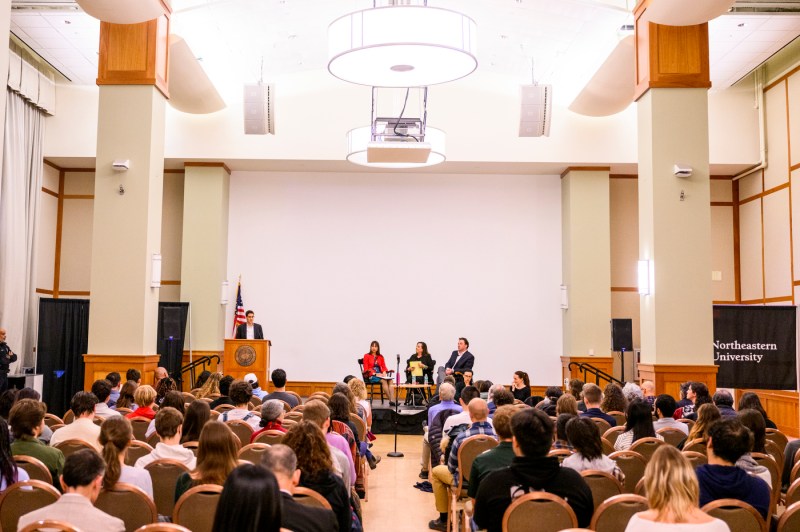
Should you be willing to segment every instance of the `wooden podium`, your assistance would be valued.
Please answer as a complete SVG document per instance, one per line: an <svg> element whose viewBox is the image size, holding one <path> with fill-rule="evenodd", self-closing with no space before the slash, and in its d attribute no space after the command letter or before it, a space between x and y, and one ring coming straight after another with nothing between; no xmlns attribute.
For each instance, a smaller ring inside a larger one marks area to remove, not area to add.
<svg viewBox="0 0 800 532"><path fill-rule="evenodd" d="M259 383L263 389L269 381L268 375L270 360L270 348L271 342L267 340L229 339L225 339L223 362L224 374L232 376L236 379L242 379L247 373L254 373L257 377Z"/></svg>

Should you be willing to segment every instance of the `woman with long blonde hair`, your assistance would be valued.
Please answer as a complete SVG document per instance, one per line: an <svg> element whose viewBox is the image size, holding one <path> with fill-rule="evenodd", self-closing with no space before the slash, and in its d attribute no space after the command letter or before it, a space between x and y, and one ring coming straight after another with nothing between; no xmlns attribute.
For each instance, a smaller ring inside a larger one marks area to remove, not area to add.
<svg viewBox="0 0 800 532"><path fill-rule="evenodd" d="M372 418L372 412L371 405L367 398L367 390L364 382L356 377L346 382L355 397L359 405L363 408L366 415L366 420L367 430L371 432Z"/></svg>
<svg viewBox="0 0 800 532"><path fill-rule="evenodd" d="M219 382L223 376L221 372L216 372L211 374L203 385L197 393L196 395L197 399L208 398L215 394L220 394Z"/></svg>
<svg viewBox="0 0 800 532"><path fill-rule="evenodd" d="M707 430L713 423L721 418L721 415L717 407L714 404L708 403L700 406L697 412L697 419L694 425L691 429L687 438L687 443L695 439L702 439L705 443Z"/></svg>
<svg viewBox="0 0 800 532"><path fill-rule="evenodd" d="M238 440L229 427L220 421L209 421L204 425L200 435L195 469L190 473L184 473L179 476L176 483L175 498L176 502L189 488L202 484L212 484L223 485L231 471L238 465L238 453L239 447Z"/></svg>
<svg viewBox="0 0 800 532"><path fill-rule="evenodd" d="M133 436L131 424L127 418L120 416L113 416L102 422L99 442L102 448L102 456L107 465L103 479L103 487L107 489L113 488L118 482L132 484L140 488L153 499L152 481L149 472L143 469L126 465L125 461Z"/></svg>
<svg viewBox="0 0 800 532"><path fill-rule="evenodd" d="M683 532L730 532L729 527L724 522L705 513L699 507L699 484L692 465L674 446L662 445L655 452L646 467L644 478L649 510L635 514L628 523L625 532L658 532L676 530Z"/></svg>

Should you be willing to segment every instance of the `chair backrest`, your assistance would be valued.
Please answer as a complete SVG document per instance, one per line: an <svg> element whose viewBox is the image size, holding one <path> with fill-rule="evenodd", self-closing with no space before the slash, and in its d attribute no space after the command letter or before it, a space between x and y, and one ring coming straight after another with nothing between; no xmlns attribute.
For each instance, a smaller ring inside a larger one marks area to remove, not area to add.
<svg viewBox="0 0 800 532"><path fill-rule="evenodd" d="M286 434L282 432L277 430L268 430L259 434L255 439L253 443L262 443L272 445L276 444L281 443L285 435Z"/></svg>
<svg viewBox="0 0 800 532"><path fill-rule="evenodd" d="M566 528L574 528L578 526L577 518L573 510L561 497L545 492L535 492L523 495L512 502L506 510L503 516L502 525L503 532L526 532L531 530L531 523L537 523L536 530L540 532L553 531L560 531Z"/></svg>
<svg viewBox="0 0 800 532"><path fill-rule="evenodd" d="M56 425L52 425L50 428L52 432L56 432L57 430L66 426L65 424L54 424Z"/></svg>
<svg viewBox="0 0 800 532"><path fill-rule="evenodd" d="M302 405L302 401L303 403L301 396L296 392L288 390L287 389L285 393L286 393L295 397L297 401L298 405Z"/></svg>
<svg viewBox="0 0 800 532"><path fill-rule="evenodd" d="M664 442L675 447L677 447L683 442L687 439L687 435L682 431L676 428L670 427L663 427L655 432L663 438L664 438Z"/></svg>
<svg viewBox="0 0 800 532"><path fill-rule="evenodd" d="M635 489L635 494L641 496L646 497L646 492L645 479L643 478L638 481L636 486Z"/></svg>
<svg viewBox="0 0 800 532"><path fill-rule="evenodd" d="M47 426L50 427L57 424L64 424L64 421L60 418L52 414L46 412L44 421Z"/></svg>
<svg viewBox="0 0 800 532"><path fill-rule="evenodd" d="M614 445L608 440L605 438L601 437L601 442L602 450L603 454L609 455L615 451Z"/></svg>
<svg viewBox="0 0 800 532"><path fill-rule="evenodd" d="M695 470L701 465L707 464L707 454L702 454L696 451L687 451L685 450L681 453L689 460Z"/></svg>
<svg viewBox="0 0 800 532"><path fill-rule="evenodd" d="M260 406L263 402L261 398L255 395L253 395L250 400L250 404L252 404L254 408L255 407Z"/></svg>
<svg viewBox="0 0 800 532"><path fill-rule="evenodd" d="M773 457L769 454L751 452L752 457L758 464L767 468L771 476L771 481L770 491L771 497L770 516L775 512L781 491L781 485L782 481L780 468Z"/></svg>
<svg viewBox="0 0 800 532"><path fill-rule="evenodd" d="M624 450L612 453L608 456L617 463L617 465L625 475L623 487L625 493L635 493L637 483L643 478L645 469L647 463L642 455L635 451L629 450Z"/></svg>
<svg viewBox="0 0 800 532"><path fill-rule="evenodd" d="M54 447L57 449L61 450L65 458L80 450L87 449L98 451L94 446L85 440L77 439L69 439L58 443Z"/></svg>
<svg viewBox="0 0 800 532"><path fill-rule="evenodd" d="M147 443L133 439L127 450L125 461L125 465L133 466L138 459L149 454L153 451L154 447Z"/></svg>
<svg viewBox="0 0 800 532"><path fill-rule="evenodd" d="M75 417L73 411L71 410L67 410L64 415L62 419L64 424L70 424L74 421Z"/></svg>
<svg viewBox="0 0 800 532"><path fill-rule="evenodd" d="M766 454L769 454L775 460L778 465L780 471L782 472L784 463L784 452L785 448L779 448L778 444L769 440L765 440L765 446Z"/></svg>
<svg viewBox="0 0 800 532"><path fill-rule="evenodd" d="M458 456L457 454L458 463L459 481L456 493L460 493L465 481L469 479L471 468L475 458L482 453L497 446L498 444L497 440L490 436L479 434L467 438L462 441L458 449Z"/></svg>
<svg viewBox="0 0 800 532"><path fill-rule="evenodd" d="M250 439L254 431L252 427L248 422L241 420L231 420L224 422L238 438L240 448L250 442Z"/></svg>
<svg viewBox="0 0 800 532"><path fill-rule="evenodd" d="M218 404L213 410L221 413L235 408L235 406L230 404Z"/></svg>
<svg viewBox="0 0 800 532"><path fill-rule="evenodd" d="M173 523L163 523L154 523L142 526L134 531L136 532L193 532L186 527Z"/></svg>
<svg viewBox="0 0 800 532"><path fill-rule="evenodd" d="M98 416L95 416L93 419L93 424L99 426L101 426L103 422L104 422L106 418Z"/></svg>
<svg viewBox="0 0 800 532"><path fill-rule="evenodd" d="M684 444L683 451L692 451L697 452L704 455L707 455L707 448L705 443L702 438L696 438Z"/></svg>
<svg viewBox="0 0 800 532"><path fill-rule="evenodd" d="M324 496L313 490L302 487L296 487L294 491L293 498L298 502L305 505L315 507L324 508L330 510L332 509L330 504Z"/></svg>
<svg viewBox="0 0 800 532"><path fill-rule="evenodd" d="M301 403L292 409L292 412L301 412L304 410L305 406L305 405Z"/></svg>
<svg viewBox="0 0 800 532"><path fill-rule="evenodd" d="M25 455L15 455L14 459L18 467L25 470L30 479L41 481L51 485L53 484L53 479L49 469L37 458Z"/></svg>
<svg viewBox="0 0 800 532"><path fill-rule="evenodd" d="M197 441L189 441L182 444L183 447L192 450L193 453L196 457L198 450L199 446L199 442Z"/></svg>
<svg viewBox="0 0 800 532"><path fill-rule="evenodd" d="M116 483L112 489L103 488L94 504L99 509L122 520L125 524L126 530L134 530L147 524L158 522L158 514L155 503L150 498L141 488L127 483Z"/></svg>
<svg viewBox="0 0 800 532"><path fill-rule="evenodd" d="M610 411L606 413L614 418L617 422L617 426L624 426L627 420L625 412L617 411Z"/></svg>
<svg viewBox="0 0 800 532"><path fill-rule="evenodd" d="M559 458L558 459L561 464L565 458L573 454L573 451L566 449L553 449L549 451L547 456Z"/></svg>
<svg viewBox="0 0 800 532"><path fill-rule="evenodd" d="M618 426L610 428L603 433L602 432L602 437L609 441L612 445L612 448L615 443L617 438L625 431L625 425L618 425Z"/></svg>
<svg viewBox="0 0 800 532"><path fill-rule="evenodd" d="M679 418L681 419L676 420L685 424L689 427L690 432L694 425L695 425L695 421L687 418Z"/></svg>
<svg viewBox="0 0 800 532"><path fill-rule="evenodd" d="M68 523L55 520L47 519L45 520L40 520L30 524L19 530L19 532L35 532L41 530L46 530L51 531L53 530L61 532L81 532L81 530Z"/></svg>
<svg viewBox="0 0 800 532"><path fill-rule="evenodd" d="M287 402L282 400L276 399L277 400L282 404L283 409L285 413L288 413L292 411L292 409L291 405Z"/></svg>
<svg viewBox="0 0 800 532"><path fill-rule="evenodd" d="M788 437L778 429L766 428L766 439L776 444L779 449L784 450L788 442Z"/></svg>
<svg viewBox="0 0 800 532"><path fill-rule="evenodd" d="M185 492L175 504L173 522L186 527L193 532L211 532L217 507L223 487L215 484L203 484L192 488Z"/></svg>
<svg viewBox="0 0 800 532"><path fill-rule="evenodd" d="M131 413L133 412L133 410L129 408L123 407L117 407L116 410L119 413L124 416L126 416Z"/></svg>
<svg viewBox="0 0 800 532"><path fill-rule="evenodd" d="M787 507L778 521L777 526L777 532L794 532L800 529L800 503L796 502L791 504L787 503Z"/></svg>
<svg viewBox="0 0 800 532"><path fill-rule="evenodd" d="M595 510L608 499L616 495L621 495L623 492L623 485L612 475L606 472L597 470L586 470L579 472L591 489Z"/></svg>
<svg viewBox="0 0 800 532"><path fill-rule="evenodd" d="M356 437L358 441L365 441L366 425L361 417L357 414L351 412L349 415L351 421L357 429L358 433Z"/></svg>
<svg viewBox="0 0 800 532"><path fill-rule="evenodd" d="M171 516L175 505L175 489L178 477L185 472L189 472L188 466L176 460L160 459L152 462L145 467L151 477L155 504L160 515Z"/></svg>
<svg viewBox="0 0 800 532"><path fill-rule="evenodd" d="M151 420L145 417L139 416L130 418L133 434L135 439L140 441L147 442L146 432L149 427Z"/></svg>
<svg viewBox="0 0 800 532"><path fill-rule="evenodd" d="M666 443L658 438L648 437L646 438L641 438L633 443L629 450L637 452L647 461L651 458L653 454L660 446Z"/></svg>
<svg viewBox="0 0 800 532"><path fill-rule="evenodd" d="M786 508L797 502L800 502L800 480L795 480L789 487L786 493L785 498L785 504Z"/></svg>
<svg viewBox="0 0 800 532"><path fill-rule="evenodd" d="M153 432L147 439L146 442L148 445L154 448L160 441L160 437L158 436L157 432ZM136 440L134 441L138 441L140 440Z"/></svg>
<svg viewBox="0 0 800 532"><path fill-rule="evenodd" d="M634 514L648 509L648 502L646 498L639 495L631 494L614 495L608 499L595 509L590 526L591 530L598 532L615 532L625 530L628 522Z"/></svg>
<svg viewBox="0 0 800 532"><path fill-rule="evenodd" d="M238 459L245 460L257 465L261 463L261 458L270 447L270 444L258 443L251 443L253 444L248 444L241 448L238 454Z"/></svg>
<svg viewBox="0 0 800 532"><path fill-rule="evenodd" d="M766 523L762 516L750 505L746 502L735 499L718 499L707 504L701 508L704 512L725 522L729 527L731 531L740 532L766 532L767 528Z"/></svg>
<svg viewBox="0 0 800 532"><path fill-rule="evenodd" d="M15 483L8 487L0 496L0 530L7 532L16 532L19 518L23 515L51 504L57 501L60 495L54 486L38 480L29 480Z"/></svg>
<svg viewBox="0 0 800 532"><path fill-rule="evenodd" d="M599 431L601 435L606 433L612 426L605 420L601 418L593 417L589 419L591 419L596 424Z"/></svg>

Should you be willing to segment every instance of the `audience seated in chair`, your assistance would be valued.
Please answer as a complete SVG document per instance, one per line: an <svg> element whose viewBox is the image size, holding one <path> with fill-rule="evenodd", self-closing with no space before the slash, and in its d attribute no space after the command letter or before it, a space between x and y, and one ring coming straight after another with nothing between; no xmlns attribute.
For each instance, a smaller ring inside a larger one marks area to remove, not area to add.
<svg viewBox="0 0 800 532"><path fill-rule="evenodd" d="M562 466L570 468L578 472L589 470L598 470L614 476L620 483L624 482L625 476L614 460L603 454L601 436L595 423L590 419L575 416L566 424L566 434L569 442L576 451L562 461Z"/></svg>
<svg viewBox="0 0 800 532"><path fill-rule="evenodd" d="M737 412L733 409L734 400L731 394L728 390L717 390L714 394L712 398L713 403L718 409L722 418L729 418L737 416Z"/></svg>
<svg viewBox="0 0 800 532"><path fill-rule="evenodd" d="M176 390L172 390L167 392L159 406L159 409L167 407L171 407L177 410L183 416L185 412L185 400L182 392ZM150 423L145 433L145 438L149 440L152 435L156 433L155 424L155 417Z"/></svg>
<svg viewBox="0 0 800 532"><path fill-rule="evenodd" d="M303 412L303 420L311 423L321 430L328 444L330 453L332 457L334 469L341 476L348 494L356 481L357 475L350 447L345 438L331 430L331 413L327 405L318 400L311 400L306 403Z"/></svg>
<svg viewBox="0 0 800 532"><path fill-rule="evenodd" d="M221 405L235 405L229 396L230 388L234 381L234 377L227 375L220 379L219 384L219 392L221 396L213 400L210 405L212 410Z"/></svg>
<svg viewBox="0 0 800 532"><path fill-rule="evenodd" d="M645 400L635 399L628 406L626 413L626 420L625 431L618 436L614 444L614 449L618 451L630 449L633 444L641 439L654 437L663 441L663 437L655 433L650 405Z"/></svg>
<svg viewBox="0 0 800 532"><path fill-rule="evenodd" d="M471 436L484 435L496 438L494 431L488 420L489 411L486 402L478 397L471 400L468 406L468 411L471 423L469 427L458 435L453 442L451 451L447 457L447 465L436 465L431 471L431 475L436 511L440 514L437 519L430 521L429 528L443 531L447 529L447 518L449 502L448 487L458 484L458 450L462 442Z"/></svg>
<svg viewBox="0 0 800 532"><path fill-rule="evenodd" d="M155 412L154 408L157 395L156 389L148 385L140 385L134 393L134 400L138 406L136 410L125 416L129 419L137 417L143 417L152 420L155 418Z"/></svg>
<svg viewBox="0 0 800 532"><path fill-rule="evenodd" d="M741 500L751 505L766 519L770 505L770 488L762 479L754 477L734 465L750 448L750 431L736 418L720 419L709 427L707 445L708 464L699 466L696 471L700 489L700 505L704 506L713 500L728 498Z"/></svg>
<svg viewBox="0 0 800 532"><path fill-rule="evenodd" d="M652 381L647 380L640 382L640 387L642 391L644 400L645 400L653 407L655 406L655 402L657 398L655 391L655 385Z"/></svg>
<svg viewBox="0 0 800 532"><path fill-rule="evenodd" d="M493 420L493 428L500 443L495 447L481 454L473 461L468 482L468 495L474 502L481 482L492 472L510 466L515 456L512 445L511 419L517 410L508 404L498 408L495 412ZM469 385L461 391L463 396Z"/></svg>
<svg viewBox="0 0 800 532"><path fill-rule="evenodd" d="M106 375L105 379L112 385L108 403L109 408L116 409L116 404L120 396L121 386L122 386L121 377L118 372L111 372Z"/></svg>
<svg viewBox="0 0 800 532"><path fill-rule="evenodd" d="M543 411L533 408L518 411L512 418L511 423L513 437L512 441L515 457L510 467L493 472L482 481L476 497L474 519L479 528L486 529L490 532L500 532L504 512L515 498L532 491L544 490L566 500L575 513L580 527L587 527L591 521L594 505L591 491L579 473L571 469L561 467L557 458L547 456L552 444L553 434L553 422Z"/></svg>
<svg viewBox="0 0 800 532"><path fill-rule="evenodd" d="M582 417L597 418L603 419L612 427L617 425L617 420L600 409L603 398L602 390L596 384L588 383L583 386L583 401L587 409L579 415Z"/></svg>
<svg viewBox="0 0 800 532"><path fill-rule="evenodd" d="M153 487L150 474L142 469L136 468L125 464L126 453L133 439L133 434L130 421L122 417L115 417L105 421L101 427L99 440L102 447L102 456L106 463L106 468L103 480L103 487L111 488L118 482L131 484L141 489L152 499L153 495Z"/></svg>
<svg viewBox="0 0 800 532"><path fill-rule="evenodd" d="M94 381L91 387L91 393L94 394L97 399L97 403L95 406L95 414L104 419L114 416L120 415L120 413L109 407L109 403L112 387L111 383L107 380L102 379Z"/></svg>
<svg viewBox="0 0 800 532"><path fill-rule="evenodd" d="M462 412L462 407L454 402L455 390L455 380L452 376L448 376L438 389L438 393L435 397L436 401L432 400L429 404L427 416L427 429L422 440L422 453L420 478L428 478L428 465L431 461L431 455L430 430L436 417L440 412L447 411ZM452 382L446 382L449 378Z"/></svg>
<svg viewBox="0 0 800 532"><path fill-rule="evenodd" d="M253 373L247 373L243 379L246 382L251 385L253 396L263 401L264 397L267 395L267 391L263 390L260 386L257 376Z"/></svg>
<svg viewBox="0 0 800 532"><path fill-rule="evenodd" d="M159 441L152 452L138 459L134 466L138 468L144 468L150 463L156 460L163 459L175 460L184 464L191 470L196 467L196 458L191 449L184 448L180 443L182 437L183 415L173 407L166 406L159 409L155 419L155 428Z"/></svg>
<svg viewBox="0 0 800 532"><path fill-rule="evenodd" d="M660 394L655 400L655 414L658 419L652 423L655 432L663 428L670 428L680 430L688 437L689 432L689 428L685 423L675 420L672 416L677 407L675 399L671 396L667 394Z"/></svg>
<svg viewBox="0 0 800 532"><path fill-rule="evenodd" d="M59 488L58 479L64 464L64 455L60 450L47 446L38 439L44 425L44 416L46 412L46 406L42 403L33 399L23 399L16 402L9 413L9 422L15 440L11 445L11 451L13 455L27 455L38 459L47 467L57 488Z"/></svg>
<svg viewBox="0 0 800 532"><path fill-rule="evenodd" d="M39 520L52 519L67 522L84 532L125 532L125 526L122 520L107 514L92 506L102 488L105 465L102 458L95 452L88 449L75 452L66 460L60 482L64 493L57 502L24 515L19 520L18 527L22 528Z"/></svg>
<svg viewBox="0 0 800 532"><path fill-rule="evenodd" d="M195 394L196 399L213 399L220 395L220 383L223 376L219 371L211 374Z"/></svg>
<svg viewBox="0 0 800 532"><path fill-rule="evenodd" d="M233 409L227 410L220 415L219 420L223 422L234 420L241 420L246 422L252 427L254 431L259 429L260 420L258 416L250 411L248 405L252 395L252 389L249 383L241 380L235 380L231 385L229 391L229 397L234 406ZM249 442L243 442L244 445Z"/></svg>
<svg viewBox="0 0 800 532"><path fill-rule="evenodd" d="M101 447L99 443L100 427L95 424L95 406L98 401L95 395L89 392L79 391L72 398L70 407L75 416L74 422L61 428L54 433L50 440L50 445L55 446L60 443L72 439L77 439L85 441L91 444L100 452Z"/></svg>
<svg viewBox="0 0 800 532"><path fill-rule="evenodd" d="M278 532L281 526L281 504L279 487L274 475L261 465L243 464L234 469L225 481L219 500L212 529L213 532L242 531L251 531Z"/></svg>
<svg viewBox="0 0 800 532"><path fill-rule="evenodd" d="M138 384L134 381L126 381L121 387L119 398L117 400L114 410L120 413L120 409L127 409L132 411L139 407L135 403L134 394L137 387L138 389Z"/></svg>
<svg viewBox="0 0 800 532"><path fill-rule="evenodd" d="M209 421L204 425L200 436L195 469L189 473L182 473L177 479L174 498L176 502L186 491L195 486L203 484L212 484L223 485L230 472L238 465L239 440L225 424L217 421Z"/></svg>
<svg viewBox="0 0 800 532"><path fill-rule="evenodd" d="M194 441L195 442L199 441L200 434L204 426L211 418L211 413L209 403L201 400L196 400L187 406L182 427L181 444Z"/></svg>
<svg viewBox="0 0 800 532"><path fill-rule="evenodd" d="M770 471L764 466L759 464L752 456L752 452L767 454L765 447L766 435L766 429L763 417L758 411L751 409L745 409L737 413L738 418L741 422L750 432L752 436L752 447L736 461L735 465L750 474L758 477L765 481L772 490L772 479Z"/></svg>
<svg viewBox="0 0 800 532"><path fill-rule="evenodd" d="M8 425L4 419L0 417L0 494L9 486L15 482L29 480L29 474L22 468L17 466L13 458L10 446L10 435Z"/></svg>
<svg viewBox="0 0 800 532"><path fill-rule="evenodd" d="M281 527L296 532L328 532L337 528L336 515L330 510L308 506L295 501L293 497L294 490L300 483L301 472L297 467L297 457L291 448L282 444L277 444L270 447L264 454L262 458L262 464L273 473L280 489L280 494L282 506L281 517Z"/></svg>
<svg viewBox="0 0 800 532"><path fill-rule="evenodd" d="M286 402L293 408L298 406L299 402L296 396L286 393L286 387L287 377L286 372L282 369L274 369L271 374L271 378L273 385L273 391L261 398L264 401L274 399L280 400Z"/></svg>
<svg viewBox="0 0 800 532"><path fill-rule="evenodd" d="M276 399L269 399L264 401L261 406L261 416L258 430L254 431L251 437L250 443L254 442L258 435L269 430L277 430L284 433L288 430L282 424L285 414L282 402Z"/></svg>

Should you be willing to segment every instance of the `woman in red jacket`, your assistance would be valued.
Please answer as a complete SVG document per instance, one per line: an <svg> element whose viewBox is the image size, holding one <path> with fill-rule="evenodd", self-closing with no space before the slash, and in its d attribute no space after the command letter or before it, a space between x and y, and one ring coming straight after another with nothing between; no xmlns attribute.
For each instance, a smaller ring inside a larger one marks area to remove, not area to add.
<svg viewBox="0 0 800 532"><path fill-rule="evenodd" d="M384 358L380 351L380 344L376 341L372 341L370 345L370 352L363 356L364 380L369 383L380 383L382 388L389 398L391 406L396 406L395 399L394 388L391 379L380 377L391 377L391 372L387 370Z"/></svg>

